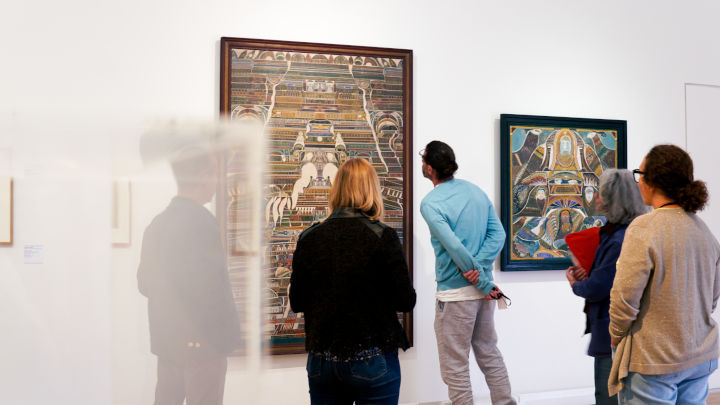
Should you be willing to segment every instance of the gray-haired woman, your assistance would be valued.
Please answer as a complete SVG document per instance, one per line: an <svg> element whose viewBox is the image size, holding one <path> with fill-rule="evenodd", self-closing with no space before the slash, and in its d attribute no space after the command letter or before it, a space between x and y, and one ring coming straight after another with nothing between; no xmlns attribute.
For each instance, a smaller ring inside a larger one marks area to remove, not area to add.
<svg viewBox="0 0 720 405"><path fill-rule="evenodd" d="M585 309L587 320L585 333L592 334L587 354L595 358L595 396L597 405L610 404L617 404L616 396L610 397L608 391L608 380L612 363L610 334L608 330L609 322L610 293L616 271L616 262L620 254L626 228L634 218L646 212L648 207L644 204L632 172L624 169L610 169L603 172L600 178L599 196L596 201L596 208L607 217L607 222L600 230L600 242L596 251L591 271L588 276L588 269L572 266L565 273L574 293L579 296L585 298Z"/></svg>

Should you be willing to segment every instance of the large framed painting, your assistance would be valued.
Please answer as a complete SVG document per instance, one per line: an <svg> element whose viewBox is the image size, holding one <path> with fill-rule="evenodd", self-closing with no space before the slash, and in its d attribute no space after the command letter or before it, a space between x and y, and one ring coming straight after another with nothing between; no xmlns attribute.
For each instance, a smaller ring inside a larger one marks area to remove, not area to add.
<svg viewBox="0 0 720 405"><path fill-rule="evenodd" d="M264 281L264 330L271 354L298 353L304 350L304 318L290 310L288 295L293 253L298 236L305 228L328 215L328 194L338 167L349 157L365 158L375 167L380 179L386 213L383 221L395 228L402 241L410 271L412 276L412 92L412 50L235 38L221 38L220 113L234 121L241 120L263 126L266 139L266 177L263 195L265 249L262 268ZM242 249L236 249L232 242L236 239L233 218L233 192L237 189L236 159L242 159L243 151L230 151L223 165L224 181L218 200L218 216L225 228L231 278L236 265L243 262ZM412 314L398 315L412 342Z"/></svg>
<svg viewBox="0 0 720 405"><path fill-rule="evenodd" d="M589 119L501 114L500 123L501 149L501 219L507 235L505 245L501 255L501 270L543 270L564 269L570 265L569 253L564 237L570 233L604 224L607 220L598 210L596 204L600 176L607 168L626 168L626 138L627 122L619 120Z"/></svg>

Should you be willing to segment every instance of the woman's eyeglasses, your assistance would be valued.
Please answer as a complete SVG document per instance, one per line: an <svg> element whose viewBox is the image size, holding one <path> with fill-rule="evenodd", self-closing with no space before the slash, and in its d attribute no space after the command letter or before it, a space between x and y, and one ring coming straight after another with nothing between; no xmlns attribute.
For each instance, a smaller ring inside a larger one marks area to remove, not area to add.
<svg viewBox="0 0 720 405"><path fill-rule="evenodd" d="M638 169L635 169L632 171L635 182L639 182L639 179L641 175L645 175L645 172Z"/></svg>

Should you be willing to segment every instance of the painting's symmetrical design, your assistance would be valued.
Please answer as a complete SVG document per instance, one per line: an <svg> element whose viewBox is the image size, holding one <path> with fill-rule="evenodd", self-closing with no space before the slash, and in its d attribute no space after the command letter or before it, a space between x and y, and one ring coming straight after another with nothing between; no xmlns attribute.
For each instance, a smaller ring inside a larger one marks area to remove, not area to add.
<svg viewBox="0 0 720 405"><path fill-rule="evenodd" d="M501 122L503 173L502 218L508 236L502 260L503 269L511 270L558 268L568 262L568 249L564 239L567 234L606 223L605 218L597 211L597 200L599 177L605 169L625 166L625 121L617 121L502 115Z"/></svg>
<svg viewBox="0 0 720 405"><path fill-rule="evenodd" d="M408 94L410 51L399 52L391 50L263 41L223 39L223 68L221 109L233 120L253 121L264 127L267 140L267 177L264 193L265 251L264 264L266 281L265 326L274 354L302 349L304 337L303 318L290 310L288 291L293 251L299 234L312 223L328 216L328 194L339 166L350 157L366 158L375 168L380 179L386 212L384 221L395 228L408 249L410 203L407 189L406 150L410 145ZM227 166L227 190L233 190L233 167ZM232 252L233 229L228 227L228 238Z"/></svg>

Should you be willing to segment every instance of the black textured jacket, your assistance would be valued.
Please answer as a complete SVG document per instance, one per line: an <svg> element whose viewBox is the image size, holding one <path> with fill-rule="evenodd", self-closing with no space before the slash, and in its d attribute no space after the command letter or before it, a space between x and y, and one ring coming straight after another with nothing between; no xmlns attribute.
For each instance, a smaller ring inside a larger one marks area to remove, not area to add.
<svg viewBox="0 0 720 405"><path fill-rule="evenodd" d="M408 312L413 309L416 299L399 239L395 230L379 221L369 220L360 212L351 208L343 207L337 209L323 222L310 227L300 235L293 258L293 269L289 294L292 310L305 313L306 350L313 352L328 351L342 358L348 358L359 351L375 346L386 352L409 347L407 337L397 318L396 312Z"/></svg>

